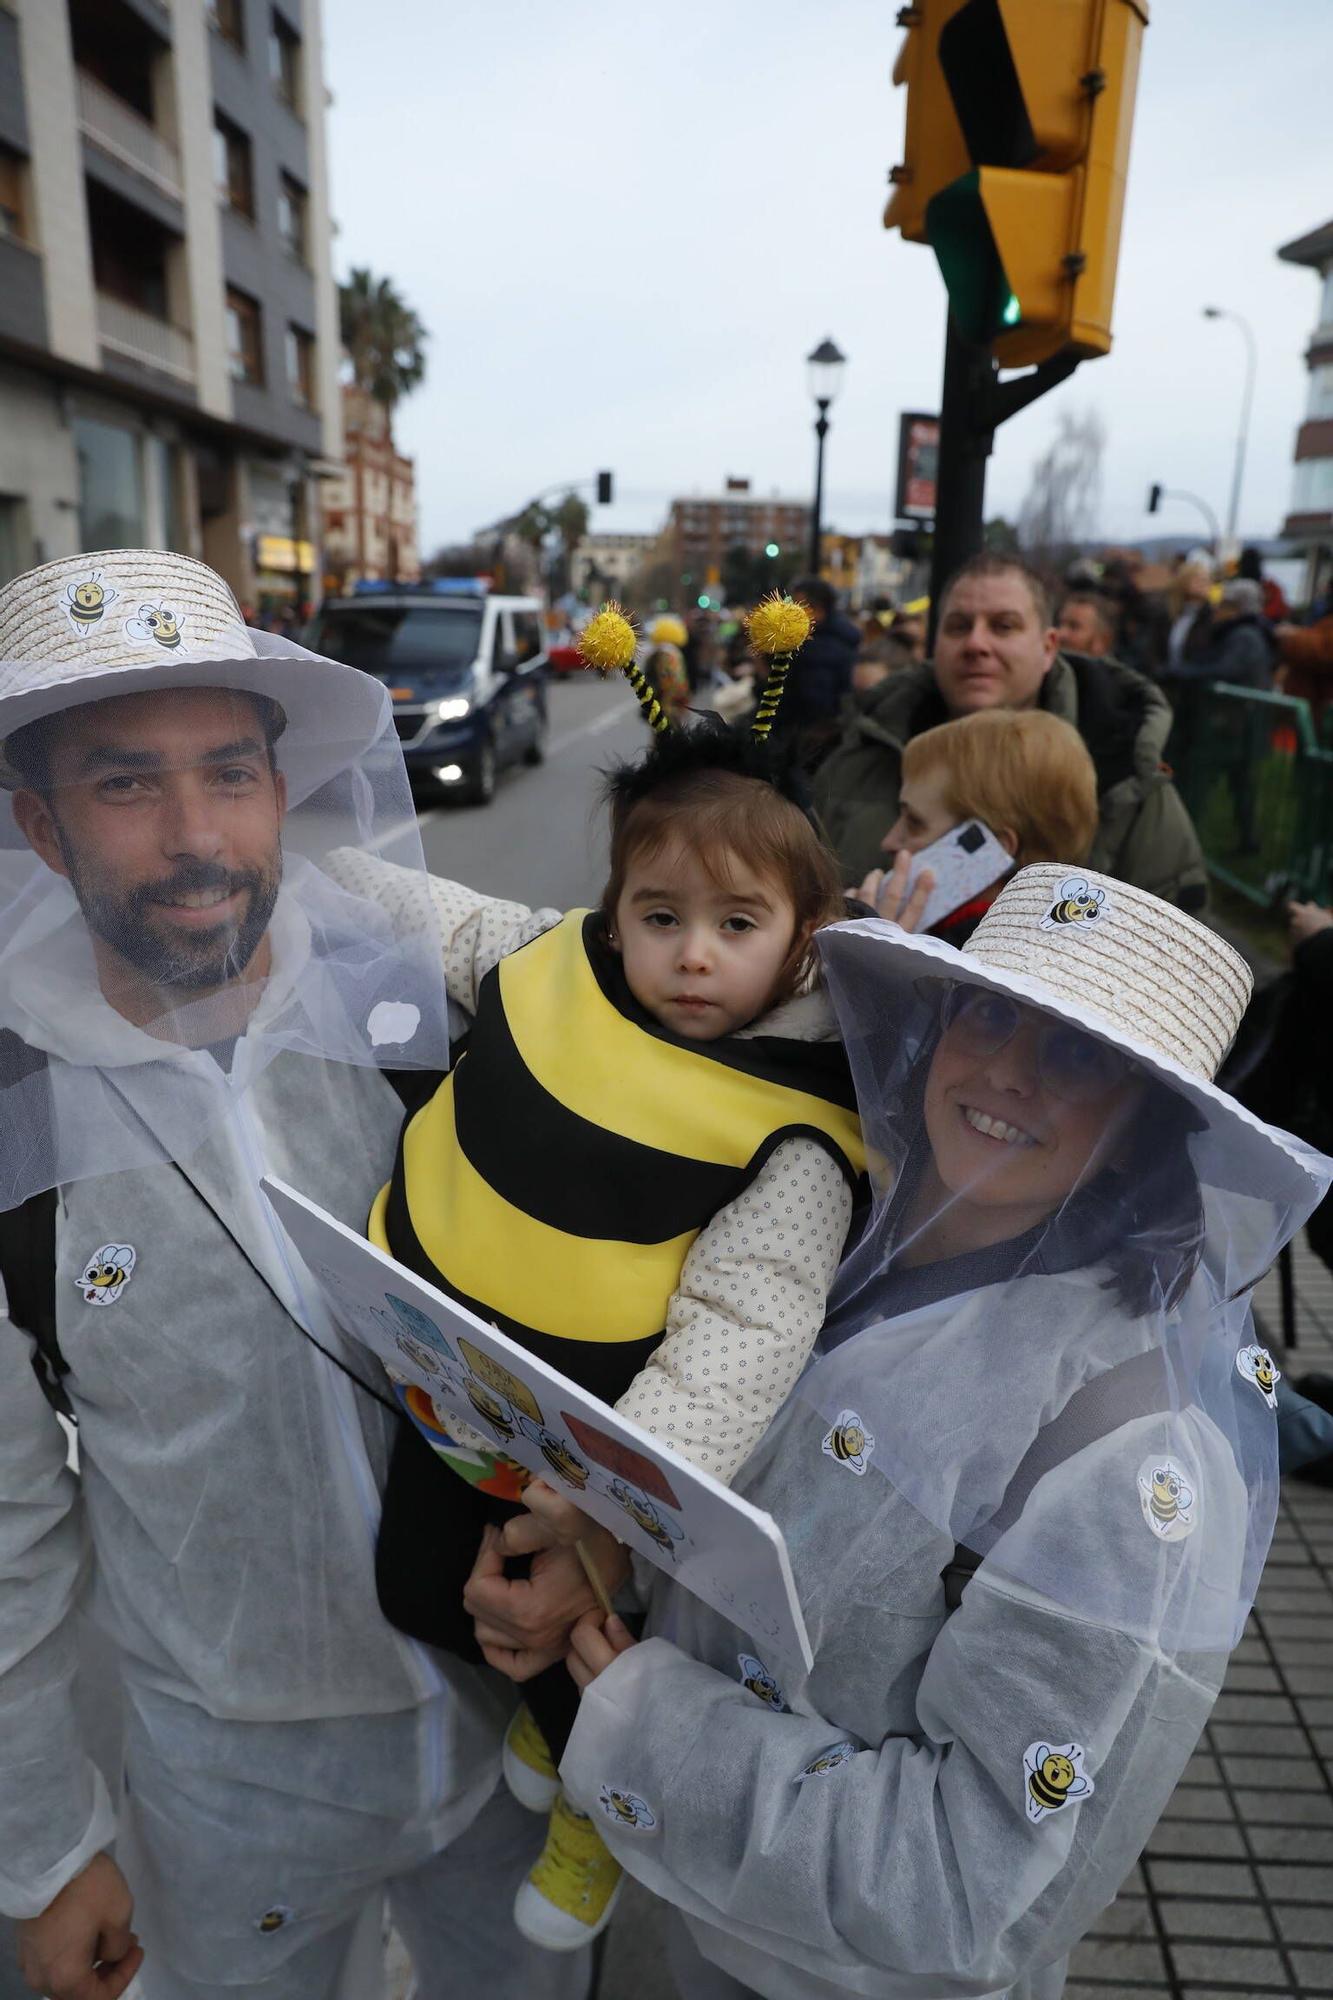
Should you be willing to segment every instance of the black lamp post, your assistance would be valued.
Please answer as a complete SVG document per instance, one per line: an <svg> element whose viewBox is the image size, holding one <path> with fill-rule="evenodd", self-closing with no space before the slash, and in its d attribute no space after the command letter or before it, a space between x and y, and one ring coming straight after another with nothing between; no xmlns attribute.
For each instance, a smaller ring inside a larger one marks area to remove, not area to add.
<svg viewBox="0 0 1333 2000"><path fill-rule="evenodd" d="M810 572L816 576L821 572L821 557L824 444L829 427L827 412L839 389L846 358L827 336L806 359L810 391L818 412L815 427L817 442L815 488L811 519Z"/></svg>

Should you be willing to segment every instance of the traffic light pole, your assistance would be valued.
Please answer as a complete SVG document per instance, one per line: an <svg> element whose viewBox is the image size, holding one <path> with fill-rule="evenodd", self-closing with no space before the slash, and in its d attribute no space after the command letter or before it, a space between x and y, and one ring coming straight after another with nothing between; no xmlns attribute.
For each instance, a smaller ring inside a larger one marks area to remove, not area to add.
<svg viewBox="0 0 1333 2000"><path fill-rule="evenodd" d="M986 468L997 426L1072 374L1081 356L1058 355L1025 374L1002 384L990 349L973 345L959 333L951 314L947 322L937 473L937 488L930 584L931 607L929 645L932 653L942 589L959 566L982 548Z"/></svg>

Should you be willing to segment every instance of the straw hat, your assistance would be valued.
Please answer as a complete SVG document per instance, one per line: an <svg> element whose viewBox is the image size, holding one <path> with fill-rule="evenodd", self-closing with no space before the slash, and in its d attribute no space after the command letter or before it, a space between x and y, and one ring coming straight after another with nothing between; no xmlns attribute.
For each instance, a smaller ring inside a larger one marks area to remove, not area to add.
<svg viewBox="0 0 1333 2000"><path fill-rule="evenodd" d="M168 551L121 549L82 554L45 564L0 587L0 741L30 722L92 700L158 689L217 686L260 694L280 704L288 720L278 751L294 803L355 760L384 728L387 693L373 678L283 639L246 628L232 593L220 577L201 562ZM0 784L12 789L20 781L16 773L0 762Z"/></svg>
<svg viewBox="0 0 1333 2000"><path fill-rule="evenodd" d="M1212 1082L1239 1026L1254 983L1247 964L1218 934L1159 898L1083 867L1042 863L1024 868L1006 884L962 950L878 919L835 924L819 934L820 953L831 965L868 963L917 982L925 975L984 988L1032 1005L1125 1052L1147 1073L1185 1096L1214 1128L1224 1126L1237 1151L1237 1187L1275 1196L1289 1189L1294 1200L1307 1193L1313 1156L1301 1142L1265 1125Z"/></svg>

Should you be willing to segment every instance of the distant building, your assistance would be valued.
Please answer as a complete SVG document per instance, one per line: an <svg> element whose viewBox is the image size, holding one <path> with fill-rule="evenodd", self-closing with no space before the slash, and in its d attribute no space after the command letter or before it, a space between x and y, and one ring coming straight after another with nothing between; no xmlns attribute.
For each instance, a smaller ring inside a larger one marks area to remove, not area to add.
<svg viewBox="0 0 1333 2000"><path fill-rule="evenodd" d="M721 496L673 499L662 539L666 555L683 590L719 584L729 550L741 548L751 557L763 556L770 545L783 552L808 546L811 519L809 502L759 496L751 491L748 479L729 479Z"/></svg>
<svg viewBox="0 0 1333 2000"><path fill-rule="evenodd" d="M224 575L244 605L260 608L307 597L316 571L314 468L341 453L337 322L326 183L321 0L0 0L0 580L43 560L116 544L162 546L203 557Z"/></svg>
<svg viewBox="0 0 1333 2000"><path fill-rule="evenodd" d="M660 538L654 533L604 533L586 534L575 549L572 560L572 583L575 591L588 596L623 596L633 575L653 558Z"/></svg>
<svg viewBox="0 0 1333 2000"><path fill-rule="evenodd" d="M1307 556L1307 594L1312 597L1324 590L1333 575L1333 219L1313 231L1282 246L1277 253L1282 260L1312 269L1320 280L1319 316L1306 353L1309 381L1305 418L1297 433L1291 507L1282 529L1284 536L1303 545Z"/></svg>
<svg viewBox="0 0 1333 2000"><path fill-rule="evenodd" d="M322 482L321 495L324 530L324 575L326 588L343 589L362 579L416 582L420 577L414 461L395 450L391 434L389 410L364 391L347 384L343 389L344 448L345 472Z"/></svg>
<svg viewBox="0 0 1333 2000"><path fill-rule="evenodd" d="M867 609L876 597L896 597L906 585L911 565L893 553L892 538L886 534L867 534L859 536L825 533L822 537L821 574L842 597L845 607L854 610Z"/></svg>

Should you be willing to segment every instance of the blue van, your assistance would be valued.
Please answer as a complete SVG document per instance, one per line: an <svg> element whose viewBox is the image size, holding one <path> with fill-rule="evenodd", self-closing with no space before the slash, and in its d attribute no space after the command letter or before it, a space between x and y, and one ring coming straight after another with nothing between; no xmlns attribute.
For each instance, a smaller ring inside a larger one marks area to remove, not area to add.
<svg viewBox="0 0 1333 2000"><path fill-rule="evenodd" d="M419 790L454 794L477 804L490 803L499 769L518 760L538 765L544 757L548 731L546 642L540 602L535 598L491 594L482 579L448 578L417 585L364 582L349 596L325 600L307 629L303 642L316 651L371 674L388 687L409 773Z"/></svg>

